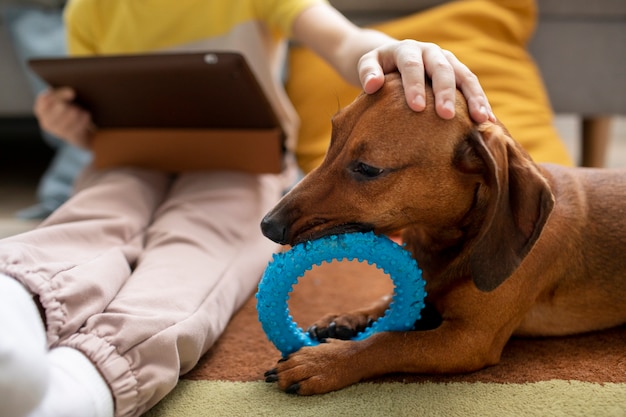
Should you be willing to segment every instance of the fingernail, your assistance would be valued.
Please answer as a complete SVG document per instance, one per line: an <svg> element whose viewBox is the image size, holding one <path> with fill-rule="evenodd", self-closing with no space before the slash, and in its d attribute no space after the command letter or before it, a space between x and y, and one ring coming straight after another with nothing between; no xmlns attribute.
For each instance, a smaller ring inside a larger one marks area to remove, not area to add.
<svg viewBox="0 0 626 417"><path fill-rule="evenodd" d="M445 100L436 104L436 114L443 119L452 119L455 115L455 107L450 100Z"/></svg>
<svg viewBox="0 0 626 417"><path fill-rule="evenodd" d="M419 94L417 95L416 95L413 101L413 104L419 108L424 108L426 104L424 96L420 94Z"/></svg>
<svg viewBox="0 0 626 417"><path fill-rule="evenodd" d="M367 74L364 80L364 84L366 84L373 79L376 78L376 74L374 73L370 73L368 74Z"/></svg>
<svg viewBox="0 0 626 417"><path fill-rule="evenodd" d="M490 121L495 122L496 120L495 115L489 110L485 106L481 106L479 110L479 113L484 116Z"/></svg>

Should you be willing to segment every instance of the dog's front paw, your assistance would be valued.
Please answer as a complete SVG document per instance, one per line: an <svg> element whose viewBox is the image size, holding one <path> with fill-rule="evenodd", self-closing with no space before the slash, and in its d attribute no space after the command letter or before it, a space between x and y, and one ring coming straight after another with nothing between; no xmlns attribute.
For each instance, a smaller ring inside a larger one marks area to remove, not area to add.
<svg viewBox="0 0 626 417"><path fill-rule="evenodd" d="M348 344L353 344L357 342L330 340L327 343L312 347L305 347L290 355L285 359L281 359L275 368L265 373L265 382L277 382L280 389L290 394L307 395L321 394L337 390L357 382L363 378L358 367L351 365L351 350Z"/></svg>
<svg viewBox="0 0 626 417"><path fill-rule="evenodd" d="M312 338L323 341L329 338L344 340L349 340L370 326L377 319L367 314L359 313L349 313L341 315L328 315L318 320L309 327L307 331Z"/></svg>

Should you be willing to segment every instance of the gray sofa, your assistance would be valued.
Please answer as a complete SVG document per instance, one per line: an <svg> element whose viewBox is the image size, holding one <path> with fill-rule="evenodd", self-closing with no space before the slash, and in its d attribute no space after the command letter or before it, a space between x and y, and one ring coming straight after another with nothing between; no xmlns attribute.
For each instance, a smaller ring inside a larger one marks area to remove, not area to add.
<svg viewBox="0 0 626 417"><path fill-rule="evenodd" d="M609 120L612 115L626 115L626 0L538 0L540 14L538 27L529 47L538 64L544 78L555 113L580 114L582 123L583 156L582 165L599 166L603 164L608 137ZM0 21L0 50L2 54L0 61L0 123L4 120L33 116L31 110L33 94L23 69L14 51L5 26ZM363 24L381 21L413 12L445 2L443 0L330 0L334 5L356 23ZM40 3L56 4L58 0L39 0Z"/></svg>

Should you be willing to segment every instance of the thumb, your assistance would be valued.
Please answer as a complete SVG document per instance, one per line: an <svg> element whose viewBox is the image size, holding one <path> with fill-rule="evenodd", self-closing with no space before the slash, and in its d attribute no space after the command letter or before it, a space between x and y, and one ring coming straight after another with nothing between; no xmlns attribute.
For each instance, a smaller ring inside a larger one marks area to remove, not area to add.
<svg viewBox="0 0 626 417"><path fill-rule="evenodd" d="M58 99L69 102L74 100L76 97L76 93L74 89L70 87L61 87L54 90L54 94Z"/></svg>

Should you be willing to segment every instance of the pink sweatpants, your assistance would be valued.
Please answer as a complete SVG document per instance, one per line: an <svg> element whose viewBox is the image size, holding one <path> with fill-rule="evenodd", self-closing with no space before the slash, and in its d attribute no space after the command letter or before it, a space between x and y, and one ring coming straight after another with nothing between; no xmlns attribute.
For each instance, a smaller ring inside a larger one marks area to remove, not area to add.
<svg viewBox="0 0 626 417"><path fill-rule="evenodd" d="M95 363L112 390L117 416L138 416L145 412L174 388L180 375L190 370L221 334L233 314L255 290L259 278L277 246L261 234L259 224L262 217L279 199L286 184L285 176L257 176L232 172L201 172L187 173L174 177L158 172L136 169L119 169L107 171L87 171L79 181L77 194L35 230L0 241L0 271L16 278L38 297L45 313L49 347L66 346L80 350Z"/></svg>

